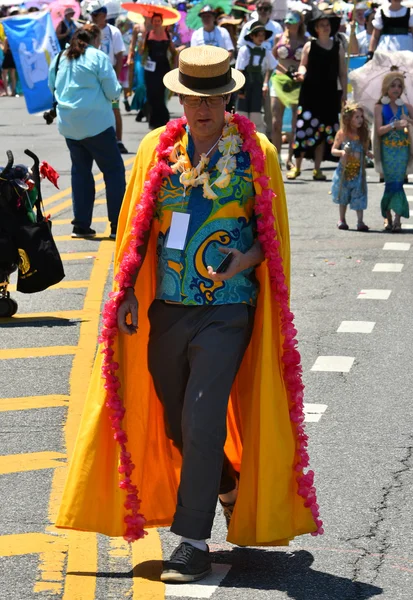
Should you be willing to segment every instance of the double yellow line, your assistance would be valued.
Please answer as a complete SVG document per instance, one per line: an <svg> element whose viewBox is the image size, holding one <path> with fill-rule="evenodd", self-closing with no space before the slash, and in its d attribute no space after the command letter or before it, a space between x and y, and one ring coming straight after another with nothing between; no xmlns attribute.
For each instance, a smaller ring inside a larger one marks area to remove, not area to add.
<svg viewBox="0 0 413 600"><path fill-rule="evenodd" d="M54 216L59 213L68 208L72 205L72 201L71 196L67 199L66 198L71 195L72 191L71 186L65 189L60 191L44 200L43 204L46 210L46 213ZM95 190L97 193L105 189L105 184L102 182L95 186ZM136 157L132 157L125 160L124 163L125 167L132 165ZM103 175L104 174L100 173L96 175L95 174L94 179L96 183L103 180ZM66 200L55 206L53 205L57 202L63 200L66 199Z"/></svg>
<svg viewBox="0 0 413 600"><path fill-rule="evenodd" d="M67 417L64 429L68 460L72 455L83 409L86 390L85 382L89 381L95 355L101 305L106 279L112 262L113 242L102 240L97 251L88 287L82 312L85 319L81 322L78 346L74 357L70 379L70 394ZM69 531L67 535L67 561L63 600L94 600L96 592L96 577L89 574L98 572L98 551L96 534L73 531ZM131 589L133 600L163 600L165 596L165 585L159 581L153 580L153 573L148 573L148 578L142 576L146 569L136 568L149 560L151 565L162 560L162 549L159 535L156 529L151 529L144 540L133 544L132 548L122 540L115 540L116 549L112 550L113 560L121 550L124 557L128 556L129 563L135 569ZM62 492L67 468L55 469L49 503L49 518L52 523L56 521L58 503ZM59 572L63 575L64 564L60 560L55 551L44 555L40 566L46 585L48 573ZM72 192L70 188L48 199L45 207L53 204ZM72 204L70 199L50 209L51 214L57 214ZM132 164L135 158L125 160L125 166ZM95 191L105 188L103 184L98 184ZM102 180L102 175L98 175L94 181ZM50 532L57 533L52 525ZM38 591L42 591L42 586L38 586Z"/></svg>
<svg viewBox="0 0 413 600"><path fill-rule="evenodd" d="M83 409L86 391L95 356L102 298L107 277L112 262L114 243L104 238L99 244L98 250L91 253L96 256L89 281L75 282L66 282L67 287L81 283L87 288L83 309L77 312L81 321L78 346L65 348L63 354L74 354L70 379L70 396L41 396L34 398L15 398L2 405L2 410L15 410L17 403L20 410L53 406L67 406L67 417L64 427L67 454L45 452L30 456L31 468L54 468L48 508L49 523L55 522L67 472L67 461L72 455ZM0 536L0 556L6 556L39 553L39 564L40 576L34 587L34 593L63 593L62 600L95 600L98 568L98 547L96 534L73 531L64 532L51 525L42 533ZM130 582L130 596L135 600L164 600L166 587L156 578L157 573L153 573L154 565L159 565L162 558L162 549L159 535L156 529L151 529L145 540L137 542L131 547L121 539L110 540L109 561L115 562L122 556L122 567L127 562L133 569L133 578ZM71 187L54 194L43 202L47 214L56 215L71 206ZM20 455L13 464L13 457L4 457L4 464L0 463L0 472L15 472L20 462ZM63 348L36 348L36 356L51 353L62 354ZM16 351L22 357L33 354L33 349L21 349ZM38 317L44 313L20 314L13 318ZM54 219L54 224L69 224L71 219ZM66 311L68 317L74 318L74 311ZM125 165L132 164L134 157L125 161ZM103 183L96 186L97 191L104 188ZM102 175L96 175L95 181L102 179ZM109 223L104 234L109 234ZM98 217L99 221L108 221ZM5 354L2 358L10 358Z"/></svg>

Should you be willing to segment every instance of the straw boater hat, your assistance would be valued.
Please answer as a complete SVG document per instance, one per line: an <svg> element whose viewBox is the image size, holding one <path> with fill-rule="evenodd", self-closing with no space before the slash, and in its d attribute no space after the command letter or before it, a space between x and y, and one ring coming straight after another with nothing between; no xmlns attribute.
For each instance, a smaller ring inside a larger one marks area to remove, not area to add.
<svg viewBox="0 0 413 600"><path fill-rule="evenodd" d="M230 56L227 50L212 46L195 46L183 50L179 55L179 68L172 70L165 75L163 81L168 89L178 94L204 97L232 93L242 88L245 83L245 77L240 71L230 68Z"/></svg>

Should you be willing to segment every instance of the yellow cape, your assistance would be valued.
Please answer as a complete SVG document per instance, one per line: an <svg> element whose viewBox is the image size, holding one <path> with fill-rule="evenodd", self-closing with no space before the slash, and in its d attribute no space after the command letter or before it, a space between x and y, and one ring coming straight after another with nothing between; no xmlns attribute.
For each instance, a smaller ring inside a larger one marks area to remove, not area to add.
<svg viewBox="0 0 413 600"><path fill-rule="evenodd" d="M278 304L272 298L268 269L265 262L257 269L260 291L252 339L233 387L228 412L228 436L225 450L236 469L241 472L238 497L227 540L240 546L285 545L295 536L318 530L310 510L304 507L304 499L297 494L296 474L294 470L296 446L295 430L290 420L287 394L282 372L282 342ZM142 502L141 511L147 519L147 527L170 525L174 516L180 473L180 456L165 435L162 406L156 396L147 365L147 346L149 331L147 312L155 294L157 222L154 220L145 260L140 271L135 291L139 302L139 331L133 336L117 335L114 358L121 366L118 372L126 414L123 425L128 437L128 449L136 466L132 476L133 483L137 485ZM57 520L57 527L99 532L111 536L121 536L125 533L124 516L125 491L118 487L119 445L114 439L105 402L106 394L101 373L102 355L98 353L95 363L79 432ZM145 179L155 160L155 151L162 130L158 129L147 136L140 145L122 207L118 228L115 262L115 275L131 238L131 224L137 204L140 200ZM287 282L289 283L290 250L288 218L283 184L275 148L259 133L258 141L266 156L265 174L270 177L270 187L277 193L272 203Z"/></svg>

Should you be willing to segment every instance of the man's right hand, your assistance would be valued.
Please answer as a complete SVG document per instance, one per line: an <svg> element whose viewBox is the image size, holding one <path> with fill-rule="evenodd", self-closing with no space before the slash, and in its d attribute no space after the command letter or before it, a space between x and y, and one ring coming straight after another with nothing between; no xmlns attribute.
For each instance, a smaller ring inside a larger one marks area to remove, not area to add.
<svg viewBox="0 0 413 600"><path fill-rule="evenodd" d="M127 288L124 298L119 307L117 315L117 321L119 330L127 335L132 335L136 333L138 328L138 301L132 288ZM130 324L126 321L129 314L131 322Z"/></svg>

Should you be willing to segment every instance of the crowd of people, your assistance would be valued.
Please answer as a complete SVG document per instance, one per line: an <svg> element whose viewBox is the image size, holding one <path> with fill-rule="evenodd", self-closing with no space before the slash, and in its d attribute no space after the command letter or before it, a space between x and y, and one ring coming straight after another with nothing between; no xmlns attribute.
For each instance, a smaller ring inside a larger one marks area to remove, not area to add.
<svg viewBox="0 0 413 600"><path fill-rule="evenodd" d="M169 120L168 102L172 93L165 88L164 78L177 64L180 52L187 47L210 46L223 48L229 52L232 66L245 75L245 85L230 97L228 108L248 117L272 141L280 155L283 143L287 143L286 178L291 181L300 178L303 158L314 160L313 180L326 181L321 167L324 160L338 160L339 164L333 184L333 201L351 197L354 182L360 180L366 161L374 159L386 184L385 206L396 184L389 181L388 161L382 158L388 153L389 139L408 129L411 117L410 106L392 112L392 103L375 112L375 150L371 145L370 134L361 151L356 133L349 134L347 98L348 56L364 56L366 61L371 59L376 51L413 50L413 14L397 0L381 5L359 2L353 6L342 2L331 6L326 1L315 5L291 0L284 10L267 0L259 0L253 5L237 0L227 16L215 0L212 5L205 0L199 3L198 19L201 26L183 36L179 23L165 27L162 14L155 12L134 25L129 14L116 15L109 14L104 0L89 0L82 5L83 17L76 21L74 8L67 8L55 29L62 51L87 30L86 21L95 24L100 31L99 47L112 65L119 92L116 98L104 97L112 105L117 148L120 153L128 153L122 141L122 120L119 104L121 94L126 111L136 110L136 121L146 120L150 130L166 125ZM90 124L78 106L78 99L68 93L67 75L62 90L64 70L57 75L55 94L59 105L64 101L64 107L58 112L60 121L68 105L76 108L77 131L88 133ZM3 95L16 95L16 73L12 52L0 28L0 46L3 52L2 67ZM400 218L409 211L396 202L398 211L393 219L385 209L386 225L396 231L400 230ZM350 202L351 207L359 211L358 230L367 230L361 214L367 204L366 191L362 201ZM75 221L79 235L95 234L83 216ZM350 165L361 164L357 176L348 183ZM347 223L341 210L338 228L347 229ZM11 16L22 12L16 6L2 12ZM184 2L177 5L184 18L189 6ZM406 179L406 170L397 176L398 185ZM95 71L96 81L109 74ZM69 135L65 123L61 129L67 140ZM393 131L379 133L390 124ZM405 147L399 139L395 151ZM82 105L89 101L86 93L82 98ZM71 77L77 79L77 71L71 70ZM111 227L116 232L116 218ZM39 10L33 5L28 11ZM56 59L50 72L56 69ZM406 162L396 160L399 166Z"/></svg>

